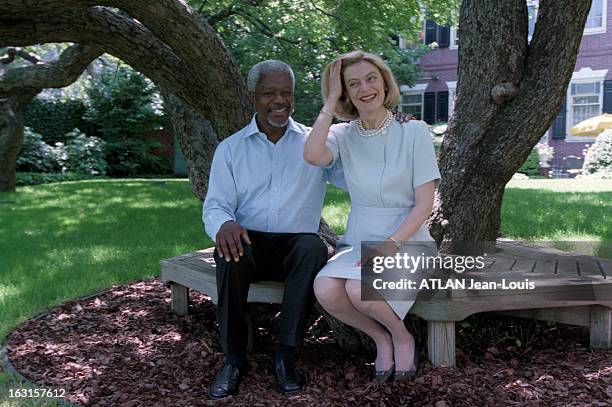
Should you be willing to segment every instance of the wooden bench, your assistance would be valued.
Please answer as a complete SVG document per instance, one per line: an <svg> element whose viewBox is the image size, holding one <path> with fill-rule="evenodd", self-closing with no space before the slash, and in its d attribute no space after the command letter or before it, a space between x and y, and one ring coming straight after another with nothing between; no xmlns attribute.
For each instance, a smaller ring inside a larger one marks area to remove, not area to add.
<svg viewBox="0 0 612 407"><path fill-rule="evenodd" d="M555 249L534 247L514 242L497 242L495 254L489 254L485 270L477 272L462 273L462 278L483 281L499 281L500 277L511 281L524 281L526 278L535 283L535 289L510 291L490 289L464 290L428 290L420 293L417 302L409 312L427 321L428 329L427 347L429 359L434 365L455 366L455 322L479 312L498 312L502 314L590 327L590 347L595 348L612 348L612 262L596 257L568 254ZM194 289L210 296L213 302L217 304L217 294L214 262L211 248L161 261L161 281L171 284L172 310L180 316L188 313L188 289ZM283 283L263 281L250 285L248 302L282 303Z"/></svg>

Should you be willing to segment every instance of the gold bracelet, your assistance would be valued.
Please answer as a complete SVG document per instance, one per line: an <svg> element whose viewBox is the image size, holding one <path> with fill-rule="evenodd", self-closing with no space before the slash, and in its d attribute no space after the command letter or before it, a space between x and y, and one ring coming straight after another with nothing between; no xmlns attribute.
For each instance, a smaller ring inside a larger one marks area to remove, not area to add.
<svg viewBox="0 0 612 407"><path fill-rule="evenodd" d="M332 118L335 116L330 112L328 111L323 107L320 111L320 112L325 114Z"/></svg>

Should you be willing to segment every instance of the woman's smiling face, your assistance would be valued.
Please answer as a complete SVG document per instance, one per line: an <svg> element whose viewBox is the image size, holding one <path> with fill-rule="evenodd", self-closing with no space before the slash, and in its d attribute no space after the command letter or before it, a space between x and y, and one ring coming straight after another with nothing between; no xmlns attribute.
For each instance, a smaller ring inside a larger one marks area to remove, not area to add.
<svg viewBox="0 0 612 407"><path fill-rule="evenodd" d="M360 113L372 113L377 111L383 106L386 94L385 90L386 86L382 75L379 69L371 63L366 61L361 61L346 67L343 73L345 86L350 100Z"/></svg>

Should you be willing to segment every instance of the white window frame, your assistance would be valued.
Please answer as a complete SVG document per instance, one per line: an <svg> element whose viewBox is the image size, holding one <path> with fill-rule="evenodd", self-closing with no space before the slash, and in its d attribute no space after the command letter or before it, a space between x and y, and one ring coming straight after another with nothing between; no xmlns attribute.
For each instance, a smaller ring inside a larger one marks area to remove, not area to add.
<svg viewBox="0 0 612 407"><path fill-rule="evenodd" d="M583 35L588 35L605 33L607 26L607 6L608 0L599 0L602 1L602 26L600 27L588 28L584 27ZM539 7L539 0L532 0L536 7L536 11ZM527 41L531 41L531 36L529 36ZM537 22L537 11L536 12L536 24ZM590 15L590 10L589 13Z"/></svg>
<svg viewBox="0 0 612 407"><path fill-rule="evenodd" d="M458 49L458 43L457 45L458 35L458 28L454 26L450 26L450 40L449 49Z"/></svg>
<svg viewBox="0 0 612 407"><path fill-rule="evenodd" d="M450 119L454 111L454 101L456 93L457 81L453 81L451 82L446 82L446 83L448 90L448 121L450 121Z"/></svg>
<svg viewBox="0 0 612 407"><path fill-rule="evenodd" d="M526 0L528 7L531 5L535 6L535 12L536 10L534 25L534 31L535 33L535 24L537 23L537 19L539 8L539 0ZM533 34L533 33L529 34L528 32L528 41L530 42L532 38Z"/></svg>
<svg viewBox="0 0 612 407"><path fill-rule="evenodd" d="M416 84L412 87L405 85L401 85L400 88L401 96L408 95L420 95L421 99L421 116L420 120L424 120L424 94L426 89L428 85L427 83L423 84ZM404 106L401 102L401 97L400 100L400 110L403 111L403 106Z"/></svg>
<svg viewBox="0 0 612 407"><path fill-rule="evenodd" d="M571 129L573 121L573 107L571 91L571 84L593 83L600 82L599 105L599 110L598 114L602 114L603 110L603 83L607 74L608 70L599 70L595 71L587 67L573 73L570 83L566 92L566 104L567 108L566 119L566 133L565 142L593 142L597 137L575 136L571 135L570 129Z"/></svg>
<svg viewBox="0 0 612 407"><path fill-rule="evenodd" d="M587 28L585 27L583 35L601 34L606 32L607 22L607 5L608 1L606 0L600 0L602 3L602 25L599 27ZM590 10L589 13L590 15Z"/></svg>
<svg viewBox="0 0 612 407"><path fill-rule="evenodd" d="M427 18L424 18L422 22L422 31L423 35L422 42L423 45L430 45L426 43L426 34L427 34L426 30L426 26Z"/></svg>

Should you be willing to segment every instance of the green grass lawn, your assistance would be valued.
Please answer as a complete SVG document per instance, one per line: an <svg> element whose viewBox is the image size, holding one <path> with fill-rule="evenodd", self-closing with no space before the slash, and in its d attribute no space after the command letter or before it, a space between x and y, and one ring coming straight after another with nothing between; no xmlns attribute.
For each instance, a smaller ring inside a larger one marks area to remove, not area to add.
<svg viewBox="0 0 612 407"><path fill-rule="evenodd" d="M70 299L101 290L113 285L159 275L159 260L212 245L204 232L201 220L201 207L186 180L98 180L61 183L19 188L17 193L0 194L0 342L20 322L45 309ZM506 190L503 207L502 235L512 238L550 240L597 240L612 241L612 181L587 182L574 180L532 180L512 182ZM324 215L336 232L342 233L349 207L347 193L331 188L326 197ZM0 372L0 404L7 388L16 386L9 375Z"/></svg>
<svg viewBox="0 0 612 407"><path fill-rule="evenodd" d="M527 180L511 181L506 188L502 207L502 219L501 234L506 238L531 240L577 240L612 241L612 180L589 181L569 179L537 179ZM335 232L342 233L347 220L350 204L346 195L343 191L330 187L327 194L326 205L323 214Z"/></svg>

